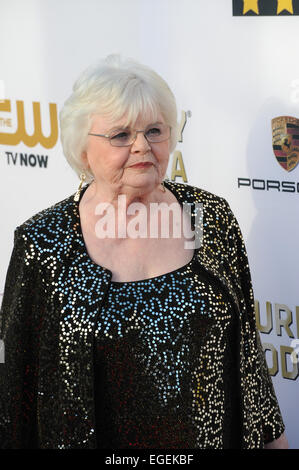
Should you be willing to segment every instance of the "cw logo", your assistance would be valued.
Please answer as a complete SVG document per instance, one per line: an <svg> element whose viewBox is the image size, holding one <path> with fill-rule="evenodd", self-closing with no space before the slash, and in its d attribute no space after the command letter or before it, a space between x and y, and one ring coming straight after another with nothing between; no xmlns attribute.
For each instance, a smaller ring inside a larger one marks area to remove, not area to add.
<svg viewBox="0 0 299 470"><path fill-rule="evenodd" d="M57 107L55 103L49 103L49 110L51 127L51 131L48 137L44 136L42 130L40 104L39 102L33 102L33 113L34 131L32 135L28 135L26 131L24 108L24 101L16 101L17 122L18 124L16 132L12 133L0 133L0 144L5 145L17 145L22 142L29 147L33 147L40 143L44 148L48 149L52 148L56 144L58 137L58 130ZM11 104L10 100L5 100L0 103L0 112L11 112Z"/></svg>

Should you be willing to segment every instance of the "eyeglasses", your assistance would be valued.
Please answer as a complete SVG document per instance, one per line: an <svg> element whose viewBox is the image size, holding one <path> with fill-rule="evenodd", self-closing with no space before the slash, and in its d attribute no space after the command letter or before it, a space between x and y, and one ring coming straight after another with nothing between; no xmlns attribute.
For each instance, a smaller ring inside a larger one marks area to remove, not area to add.
<svg viewBox="0 0 299 470"><path fill-rule="evenodd" d="M109 135L103 134L88 133L88 135L95 136L103 137L109 139L111 145L117 147L124 147L132 145L135 141L137 137L137 134L141 132L149 143L157 143L165 141L170 138L171 130L170 126L160 123L151 125L144 130L120 129L116 131Z"/></svg>

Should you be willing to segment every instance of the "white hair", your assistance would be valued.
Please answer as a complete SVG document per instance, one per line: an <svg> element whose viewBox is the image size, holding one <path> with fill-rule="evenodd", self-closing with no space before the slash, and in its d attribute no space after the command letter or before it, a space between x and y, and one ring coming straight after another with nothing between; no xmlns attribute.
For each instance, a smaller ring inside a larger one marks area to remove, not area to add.
<svg viewBox="0 0 299 470"><path fill-rule="evenodd" d="M92 116L96 114L104 116L111 120L118 120L127 116L126 126L133 126L140 115L150 114L152 122L156 121L159 113L161 113L167 125L171 126L170 152L174 151L177 141L177 111L175 97L164 79L151 69L131 59L123 59L118 55L110 55L105 59L100 61L96 66L92 66L83 72L73 86L73 93L66 101L60 113L61 140L64 153L70 165L78 175L84 171L87 181L93 179L91 171L85 168L81 156L85 148L88 134L92 124Z"/></svg>

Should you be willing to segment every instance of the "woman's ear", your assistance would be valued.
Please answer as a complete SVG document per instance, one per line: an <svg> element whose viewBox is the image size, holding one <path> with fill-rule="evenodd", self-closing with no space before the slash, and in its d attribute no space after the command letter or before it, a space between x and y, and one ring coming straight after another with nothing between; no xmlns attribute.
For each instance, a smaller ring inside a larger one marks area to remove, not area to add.
<svg viewBox="0 0 299 470"><path fill-rule="evenodd" d="M88 153L84 150L85 151L82 151L81 155L81 159L84 165L84 168L89 169L89 164L87 154Z"/></svg>

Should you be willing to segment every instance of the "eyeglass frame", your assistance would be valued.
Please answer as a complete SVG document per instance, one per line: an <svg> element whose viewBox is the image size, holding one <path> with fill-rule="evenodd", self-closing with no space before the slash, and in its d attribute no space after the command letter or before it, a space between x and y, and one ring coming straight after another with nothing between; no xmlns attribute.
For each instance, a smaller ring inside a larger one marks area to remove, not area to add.
<svg viewBox="0 0 299 470"><path fill-rule="evenodd" d="M113 137L113 135L106 134L102 134L88 133L88 135L95 136L103 137L109 139L110 145L116 147L128 147L132 145L133 145L137 138L137 134L139 133L143 133L145 138L149 144L155 143L159 143L164 142L169 139L170 139L171 135L171 126L167 125L165 126L169 128L169 136L165 139L161 141L157 142L150 142L147 138L145 134L147 128L143 130L138 130L132 129L131 130L135 132L135 135L131 143L126 145L113 145L111 142L111 137ZM120 129L118 130L123 130L121 129Z"/></svg>

